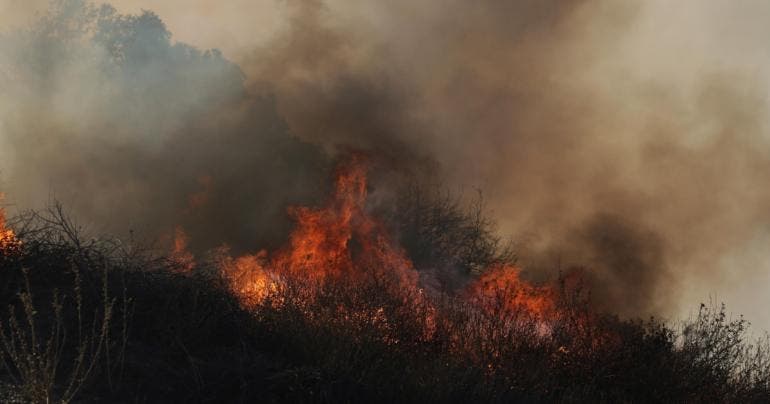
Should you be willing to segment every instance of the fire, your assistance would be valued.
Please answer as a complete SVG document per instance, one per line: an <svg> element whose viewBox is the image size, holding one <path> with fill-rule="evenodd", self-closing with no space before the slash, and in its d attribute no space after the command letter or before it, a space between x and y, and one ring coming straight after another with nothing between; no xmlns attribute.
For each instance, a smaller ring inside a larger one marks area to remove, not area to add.
<svg viewBox="0 0 770 404"><path fill-rule="evenodd" d="M170 259L176 268L181 272L189 272L193 270L195 266L195 260L193 254L187 249L189 238L182 227L178 226L175 230L173 243L171 252L169 256Z"/></svg>
<svg viewBox="0 0 770 404"><path fill-rule="evenodd" d="M469 299L483 310L510 313L523 311L534 316L539 319L546 320L553 317L556 312L557 291L551 286L535 286L521 279L519 269L510 265L498 265L487 270L469 289Z"/></svg>
<svg viewBox="0 0 770 404"><path fill-rule="evenodd" d="M405 252L391 236L386 226L366 210L368 161L361 155L355 155L338 166L334 179L334 190L323 205L318 207L289 207L287 212L296 224L285 245L274 251L261 250L255 253L232 257L227 246L218 248L211 257L230 289L246 309L299 309L308 323L351 333L353 339L375 333L384 344L397 345L420 341L447 343L454 352L493 371L503 365L498 361L504 357L499 348L520 331L532 338L540 338L544 341L559 337L567 324L576 338L588 324L588 317L576 314L577 308L564 307L563 291L573 289L578 274L569 274L557 284L534 285L523 279L519 268L505 263L492 264L463 292L449 300L435 299L421 288L417 271ZM177 228L170 257L185 272L195 267L194 257L187 249L188 237L181 228ZM560 344L554 349L557 355L574 355L573 346ZM398 331L403 324L409 331L408 336Z"/></svg>
<svg viewBox="0 0 770 404"><path fill-rule="evenodd" d="M297 222L297 227L290 237L290 244L276 255L273 261L273 267L279 271L306 275L321 278L332 276L346 276L355 277L366 273L381 271L396 275L404 287L416 285L417 275L410 261L403 250L394 244L388 236L384 226L365 212L366 191L366 165L362 156L356 156L350 161L339 167L337 171L335 190L327 206L319 209L301 207L288 210Z"/></svg>
<svg viewBox="0 0 770 404"><path fill-rule="evenodd" d="M384 226L365 212L367 189L366 175L367 167L364 156L356 155L337 168L335 183L335 189L325 206L319 208L301 207L291 207L287 211L297 224L291 235L288 244L271 255L264 251L235 259L225 258L220 265L233 286L233 290L244 300L251 303L267 295L275 277L288 276L299 277L318 282L343 277L351 280L380 275L395 277L398 287L417 289L417 274L403 250L394 244L388 235Z"/></svg>
<svg viewBox="0 0 770 404"><path fill-rule="evenodd" d="M0 206L0 253L7 255L17 251L21 246L21 242L16 236L13 230L7 227L5 213L4 209ZM0 200L3 200L3 195L0 193Z"/></svg>
<svg viewBox="0 0 770 404"><path fill-rule="evenodd" d="M263 250L257 253L234 258L230 257L227 253L226 248L222 248L218 253L219 259L219 266L223 272L227 275L232 290L241 300L247 306L252 306L257 304L264 300L269 294L277 291L278 284L274 278L266 269L267 259L267 252Z"/></svg>
<svg viewBox="0 0 770 404"><path fill-rule="evenodd" d="M276 280L283 276L292 276L318 282L343 277L349 280L361 279L366 276L392 276L401 290L416 291L412 295L424 297L418 285L417 273L404 250L395 244L386 231L385 226L366 212L365 205L367 193L367 166L364 156L356 155L338 167L335 178L335 189L325 206L319 208L305 207L292 207L287 210L296 223L287 245L271 254L266 251L233 259L224 253L219 265L229 281L234 292L245 302L252 304L259 301L276 289ZM543 320L548 319L556 310L556 292L552 286L535 286L521 279L519 269L509 265L498 264L490 268L471 285L466 296L471 303L485 311L496 309L506 312L521 310Z"/></svg>

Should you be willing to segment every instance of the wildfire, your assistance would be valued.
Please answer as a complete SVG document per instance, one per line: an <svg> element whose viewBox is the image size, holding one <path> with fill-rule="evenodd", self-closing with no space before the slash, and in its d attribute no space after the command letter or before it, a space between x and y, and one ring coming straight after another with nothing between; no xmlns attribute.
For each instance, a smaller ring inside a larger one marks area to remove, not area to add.
<svg viewBox="0 0 770 404"><path fill-rule="evenodd" d="M231 256L227 246L221 247L213 253L214 261L230 288L245 308L299 308L309 322L318 321L330 328L352 331L354 338L376 329L382 343L394 345L408 342L397 331L401 320L415 321L411 338L427 341L449 341L453 350L494 370L501 365L496 359L502 355L491 341L509 334L518 327L534 327L535 337L549 339L567 314L572 315L575 332L585 327L587 319L564 309L561 291L572 288L578 275L569 273L559 284L534 285L521 278L520 269L504 262L489 266L457 299L459 306L445 306L446 302L435 300L420 287L418 274L407 254L390 235L385 225L366 211L368 161L361 155L355 155L337 167L334 179L334 190L321 207L289 207L287 212L296 224L285 245L272 252L264 250L236 257ZM187 235L179 227L175 234L170 258L185 272L195 267L194 256L187 251ZM453 318L475 318L471 322L452 325ZM562 356L571 349L560 345L556 352ZM465 311L457 317L456 307Z"/></svg>
<svg viewBox="0 0 770 404"><path fill-rule="evenodd" d="M357 155L338 167L335 178L335 190L326 205L320 208L292 207L288 209L289 215L296 221L296 226L290 236L288 244L271 255L264 251L235 259L226 257L221 265L234 290L244 301L252 303L268 294L276 277L287 276L298 277L318 282L341 277L353 280L369 276L381 276L394 278L398 288L417 288L417 274L403 250L394 244L388 236L385 227L365 212L367 165L363 156Z"/></svg>
<svg viewBox="0 0 770 404"><path fill-rule="evenodd" d="M296 223L286 246L271 254L264 250L256 254L233 258L223 251L220 260L220 267L231 285L232 290L248 305L257 303L276 290L278 280L285 275L318 282L343 277L348 281L374 276L390 277L401 290L416 291L409 295L424 297L419 288L417 273L403 249L396 245L388 235L385 226L366 212L365 207L367 192L367 166L364 156L356 155L338 167L335 178L335 189L325 206L319 208L303 207L292 207L287 210ZM556 292L552 286L535 286L521 279L519 268L501 264L488 269L468 290L467 299L484 311L500 310L504 312L522 311L543 320L550 318L556 311Z"/></svg>

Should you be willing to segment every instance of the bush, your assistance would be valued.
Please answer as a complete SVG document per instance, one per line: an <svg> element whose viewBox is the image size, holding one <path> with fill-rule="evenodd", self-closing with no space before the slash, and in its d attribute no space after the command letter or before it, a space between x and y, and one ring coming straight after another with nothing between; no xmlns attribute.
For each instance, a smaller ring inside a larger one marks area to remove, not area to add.
<svg viewBox="0 0 770 404"><path fill-rule="evenodd" d="M609 402L762 402L770 399L770 365L767 340L748 343L746 321L728 319L724 307L702 306L697 317L675 328L657 320L631 321L592 311L584 293L564 285L558 291L556 315L544 319L529 312L499 305L479 306L458 293L428 297L421 289L404 288L399 278L373 269L363 278L329 277L320 282L287 275L259 304L244 306L230 291L214 262L202 262L190 273L181 273L174 261L134 242L89 237L65 218L59 206L47 212L22 215L13 221L23 245L17 254L3 254L0 263L0 302L10 310L1 320L0 348L4 365L0 372L4 402L44 402L98 401L115 402L395 402L508 402L512 401Z"/></svg>

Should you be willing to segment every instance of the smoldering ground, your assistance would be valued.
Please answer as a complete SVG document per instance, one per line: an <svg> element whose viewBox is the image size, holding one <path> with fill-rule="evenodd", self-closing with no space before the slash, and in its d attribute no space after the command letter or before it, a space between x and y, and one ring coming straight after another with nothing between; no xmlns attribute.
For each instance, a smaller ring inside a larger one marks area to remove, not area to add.
<svg viewBox="0 0 770 404"><path fill-rule="evenodd" d="M761 61L747 56L753 48L749 43L762 32L740 27L740 16L757 13L749 7L740 11L721 4L604 1L361 2L323 1L279 3L274 32L247 47L248 24L207 19L199 3L164 2L164 9L197 16L208 26L226 25L241 38L233 55L202 51L174 41L158 15L134 16L69 0L25 29L3 35L2 72L2 126L4 188L17 206L34 207L51 194L64 201L80 219L119 234L131 229L154 235L182 224L198 249L223 241L241 248L260 248L279 241L290 226L283 212L286 204L311 203L323 197L326 178L336 153L347 148L365 150L418 181L439 182L454 191L480 188L501 232L518 242L521 263L533 278L575 265L584 266L597 301L624 314L674 313L681 304L767 277L767 267L743 264L735 258L765 238L768 170L766 83ZM372 192L375 200L387 201L402 181L390 177ZM711 14L731 16L718 33L709 31ZM735 308L763 323L766 317L749 306ZM729 50L729 57L712 54L712 48ZM751 293L759 298L765 289L758 285Z"/></svg>

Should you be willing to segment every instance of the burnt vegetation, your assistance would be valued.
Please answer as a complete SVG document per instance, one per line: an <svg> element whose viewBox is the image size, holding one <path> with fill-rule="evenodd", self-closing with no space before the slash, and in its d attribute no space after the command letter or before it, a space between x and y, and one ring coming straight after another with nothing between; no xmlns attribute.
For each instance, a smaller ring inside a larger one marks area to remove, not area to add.
<svg viewBox="0 0 770 404"><path fill-rule="evenodd" d="M421 293L399 287L398 280L383 272L356 281L340 278L314 284L301 277L286 277L264 301L246 308L233 294L213 263L200 262L193 272L176 271L176 262L134 240L94 237L70 221L59 206L46 211L23 214L10 221L23 246L0 253L0 355L0 401L5 402L629 402L766 402L770 397L770 358L766 341L749 338L746 320L729 318L723 306L703 304L695 317L681 324L667 324L657 320L628 320L593 312L586 293L561 281L558 316L545 325L525 311L512 310L491 300L483 311L447 291L429 303ZM492 234L478 209L463 210L462 206L441 198L435 204L411 199L401 230L409 229L407 250L424 254L415 258L417 269L452 263L472 273L473 262L512 256Z"/></svg>

